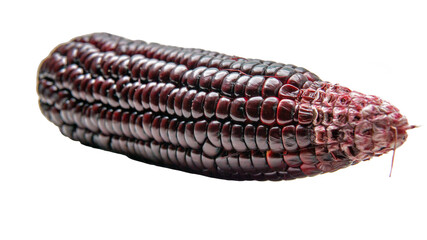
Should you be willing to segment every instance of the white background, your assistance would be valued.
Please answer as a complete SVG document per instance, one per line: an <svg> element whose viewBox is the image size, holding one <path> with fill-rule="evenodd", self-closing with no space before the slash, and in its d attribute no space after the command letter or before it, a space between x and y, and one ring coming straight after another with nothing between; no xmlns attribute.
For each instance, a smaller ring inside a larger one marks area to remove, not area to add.
<svg viewBox="0 0 427 240"><path fill-rule="evenodd" d="M191 1L105 1L94 3L87 1L38 1L2 1L0 8L1 36L0 137L0 239L295 239L426 239L427 206L426 187L427 180L426 129L427 8L422 1L323 1ZM186 47L197 47L245 57L273 60L305 67L328 81L341 84L355 90L379 96L395 104L412 123L423 127L410 131L408 140L396 153L396 161L392 178L388 177L392 153L334 173L288 182L236 182L213 179L149 165L131 160L124 156L86 147L61 135L57 128L43 117L38 108L36 89L36 75L38 64L58 44L81 34L104 31L130 38Z"/></svg>

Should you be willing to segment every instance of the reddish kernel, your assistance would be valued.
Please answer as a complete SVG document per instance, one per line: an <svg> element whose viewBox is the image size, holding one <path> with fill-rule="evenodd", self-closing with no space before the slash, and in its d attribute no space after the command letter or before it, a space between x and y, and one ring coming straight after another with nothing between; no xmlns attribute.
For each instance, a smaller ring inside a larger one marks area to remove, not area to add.
<svg viewBox="0 0 427 240"><path fill-rule="evenodd" d="M261 105L263 102L263 98L259 96L255 97L253 97L248 100L245 107L245 111L247 118L251 121L256 122L260 120L260 111Z"/></svg>
<svg viewBox="0 0 427 240"><path fill-rule="evenodd" d="M225 97L221 97L218 102L217 105L215 114L217 118L222 119L224 119L228 117L229 115L230 104L231 102L229 98Z"/></svg>
<svg viewBox="0 0 427 240"><path fill-rule="evenodd" d="M295 109L295 102L289 99L283 99L278 103L277 110L277 122L278 124L283 126L292 123Z"/></svg>
<svg viewBox="0 0 427 240"><path fill-rule="evenodd" d="M289 84L285 84L279 89L278 96L281 99L288 99L295 100L297 97L299 93L299 89L298 88L294 86Z"/></svg>
<svg viewBox="0 0 427 240"><path fill-rule="evenodd" d="M276 121L276 116L277 108L279 101L279 99L275 97L267 97L262 104L261 109L261 122L264 124L269 125L273 125Z"/></svg>

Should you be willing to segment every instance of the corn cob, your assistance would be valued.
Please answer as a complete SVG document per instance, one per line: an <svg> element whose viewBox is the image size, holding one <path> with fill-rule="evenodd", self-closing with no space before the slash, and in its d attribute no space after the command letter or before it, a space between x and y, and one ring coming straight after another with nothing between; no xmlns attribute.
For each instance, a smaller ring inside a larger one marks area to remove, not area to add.
<svg viewBox="0 0 427 240"><path fill-rule="evenodd" d="M95 33L76 38L57 47L40 65L38 75L38 89L40 109L47 119L57 125L65 136L89 146L124 154L134 159L157 165L218 178L238 180L288 180L335 171L385 153L403 144L407 136L406 130L412 127L393 105L374 96L365 95L342 86L324 81L306 69L292 65L254 59L246 59L198 49L189 49L131 40L104 33Z"/></svg>

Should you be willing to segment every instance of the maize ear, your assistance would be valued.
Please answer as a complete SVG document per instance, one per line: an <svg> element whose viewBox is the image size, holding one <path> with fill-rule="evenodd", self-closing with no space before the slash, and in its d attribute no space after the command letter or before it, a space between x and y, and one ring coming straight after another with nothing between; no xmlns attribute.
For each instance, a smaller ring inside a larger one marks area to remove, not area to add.
<svg viewBox="0 0 427 240"><path fill-rule="evenodd" d="M157 165L218 178L237 180L288 180L335 171L385 153L403 144L407 136L406 130L412 127L397 108L377 97L363 94L339 85L323 81L306 69L292 65L254 59L247 59L199 49L182 48L130 40L105 33L95 33L76 38L55 48L40 65L38 75L38 90L40 108L45 117L56 125L65 136L89 146L123 154L135 159Z"/></svg>

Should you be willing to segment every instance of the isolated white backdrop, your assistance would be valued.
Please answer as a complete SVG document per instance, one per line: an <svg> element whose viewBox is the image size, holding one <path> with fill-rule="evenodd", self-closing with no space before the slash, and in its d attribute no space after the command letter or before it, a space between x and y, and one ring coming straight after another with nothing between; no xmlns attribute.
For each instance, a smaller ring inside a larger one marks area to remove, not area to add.
<svg viewBox="0 0 427 240"><path fill-rule="evenodd" d="M426 179L426 116L427 18L423 1L279 1L98 1L38 1L5 1L0 4L1 35L0 154L0 239L259 239L427 239L425 228L427 214ZM79 35L101 31L109 32L129 38L185 47L197 47L245 57L273 60L305 67L324 79L366 93L377 95L392 102L408 117L410 123L424 126L410 132L408 141L397 151L393 177L388 179L391 154L330 174L288 182L236 182L213 179L153 166L131 160L124 156L86 147L61 135L57 128L43 117L38 108L36 90L36 75L38 64L56 45Z"/></svg>

